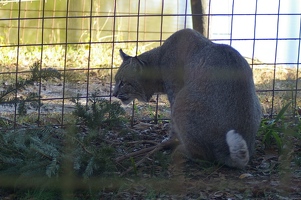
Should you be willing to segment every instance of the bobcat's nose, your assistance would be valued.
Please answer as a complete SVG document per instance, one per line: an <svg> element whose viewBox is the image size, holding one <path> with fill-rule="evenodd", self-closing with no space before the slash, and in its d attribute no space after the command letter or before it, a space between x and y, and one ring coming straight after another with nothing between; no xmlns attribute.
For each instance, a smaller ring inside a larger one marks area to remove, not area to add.
<svg viewBox="0 0 301 200"><path fill-rule="evenodd" d="M117 91L115 87L112 95L115 97L117 97L118 96L118 92Z"/></svg>

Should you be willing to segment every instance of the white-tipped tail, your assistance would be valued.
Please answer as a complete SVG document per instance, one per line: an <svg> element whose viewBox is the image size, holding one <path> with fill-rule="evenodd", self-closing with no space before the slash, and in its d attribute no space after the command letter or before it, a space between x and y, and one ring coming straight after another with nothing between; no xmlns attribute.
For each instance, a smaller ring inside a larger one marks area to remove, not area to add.
<svg viewBox="0 0 301 200"><path fill-rule="evenodd" d="M235 132L234 130L230 130L226 135L226 141L229 147L231 160L232 160L231 165L234 167L242 168L246 166L249 160L249 153L248 148L246 142L240 134Z"/></svg>

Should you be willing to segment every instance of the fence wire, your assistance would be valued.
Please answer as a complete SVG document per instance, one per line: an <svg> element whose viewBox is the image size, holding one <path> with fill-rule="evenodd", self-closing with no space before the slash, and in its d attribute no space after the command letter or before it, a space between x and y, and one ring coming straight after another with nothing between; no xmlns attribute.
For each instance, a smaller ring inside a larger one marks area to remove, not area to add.
<svg viewBox="0 0 301 200"><path fill-rule="evenodd" d="M285 1L275 0L269 1L269 6L265 0L250 0L242 2L233 0L222 1L216 0L209 0L203 1L203 13L192 13L192 6L196 1L183 0L171 1L158 0L154 1L140 0L116 0L104 1L100 0L78 1L64 0L42 1L0 1L0 79L2 83L0 100L1 118L13 123L15 127L22 126L24 121L28 120L41 125L53 125L61 126L68 123L69 114L74 110L74 104L71 100L78 97L81 102L87 104L92 95L112 101L118 101L110 95L114 84L114 74L121 62L117 51L121 48L130 55L137 55L160 45L175 31L185 28L193 28L193 19L202 16L205 35L213 41L219 43L225 43L234 47L246 58L253 70L255 83L265 116L274 116L287 103L292 102L291 108L287 114L295 116L300 111L300 84L299 80L301 21L300 1L294 0ZM136 120L162 120L169 119L169 105L164 95L156 95L148 105L137 102L124 108L132 115L132 122ZM31 75L31 69L38 62L39 70L54 69L61 73L63 77L46 80L41 78L26 87L15 90L20 81L28 80ZM13 91L9 96L5 93L9 89Z"/></svg>

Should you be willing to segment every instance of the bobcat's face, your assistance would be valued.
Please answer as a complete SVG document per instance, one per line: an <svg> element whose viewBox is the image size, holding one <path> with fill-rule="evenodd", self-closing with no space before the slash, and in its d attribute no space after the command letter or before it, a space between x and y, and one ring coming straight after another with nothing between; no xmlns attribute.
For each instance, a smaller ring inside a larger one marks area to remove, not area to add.
<svg viewBox="0 0 301 200"><path fill-rule="evenodd" d="M140 79L141 77L141 63L136 59L138 58L128 56L121 51L120 53L123 60L123 62L120 67L115 76L115 87L113 92L113 96L116 97L121 100L123 104L128 104L136 98L141 101L148 101L149 99L147 98Z"/></svg>
<svg viewBox="0 0 301 200"><path fill-rule="evenodd" d="M144 96L145 96L143 91L140 86L139 83L134 80L126 79L126 77L121 78L123 79L115 78L116 84L113 92L113 96L116 97L121 100L123 104L128 104L136 98L141 101L147 101Z"/></svg>

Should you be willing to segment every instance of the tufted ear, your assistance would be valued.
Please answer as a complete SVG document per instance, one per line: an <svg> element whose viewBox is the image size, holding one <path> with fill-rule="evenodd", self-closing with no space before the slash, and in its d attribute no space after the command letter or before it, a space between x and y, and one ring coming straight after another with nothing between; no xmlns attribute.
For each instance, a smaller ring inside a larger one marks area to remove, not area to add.
<svg viewBox="0 0 301 200"><path fill-rule="evenodd" d="M121 57L123 61L128 59L132 57L128 55L123 52L121 48L119 51Z"/></svg>

